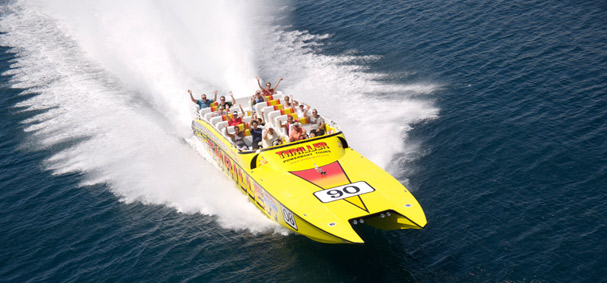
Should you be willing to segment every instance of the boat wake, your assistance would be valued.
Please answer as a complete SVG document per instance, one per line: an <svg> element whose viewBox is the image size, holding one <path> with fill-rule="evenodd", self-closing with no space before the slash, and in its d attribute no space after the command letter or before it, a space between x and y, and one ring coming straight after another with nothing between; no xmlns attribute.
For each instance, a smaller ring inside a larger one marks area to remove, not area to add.
<svg viewBox="0 0 607 283"><path fill-rule="evenodd" d="M225 92L232 90L239 96L250 95L256 86L255 75L274 76L261 79L274 81L283 76L282 91L316 106L321 113L338 121L352 146L384 168L390 167L395 155L415 149L403 142L412 123L437 117L438 110L422 96L436 89L436 85L388 85L377 80L383 75L364 71L364 64L352 63L375 58L350 55L329 56L313 51L329 36L310 34L304 31L290 31L266 21L255 20L263 11L264 4L235 1L216 3L148 1L119 2L115 1L16 1L4 6L0 20L0 44L11 47L18 57L5 75L11 75L11 87L24 89L25 100L17 105L34 114L22 123L32 139L23 149L46 150L52 154L43 165L55 174L83 172L82 185L104 184L124 202L139 201L146 204L162 204L182 212L215 215L222 226L229 229L247 229L253 232L281 229L257 211L226 177L193 146L190 125L192 104L185 90L190 87L198 94L216 89ZM264 38L272 45L262 45L257 38ZM380 111L387 106L398 111ZM378 136L384 146L377 148Z"/></svg>

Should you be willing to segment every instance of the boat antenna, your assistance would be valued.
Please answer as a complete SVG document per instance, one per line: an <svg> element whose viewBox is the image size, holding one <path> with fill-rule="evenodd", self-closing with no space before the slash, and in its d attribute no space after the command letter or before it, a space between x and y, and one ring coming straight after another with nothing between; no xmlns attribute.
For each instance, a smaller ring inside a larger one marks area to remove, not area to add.
<svg viewBox="0 0 607 283"><path fill-rule="evenodd" d="M316 170L316 171L322 175L326 175L327 174L326 171L325 171L321 168L317 166L317 165L313 159L312 157L312 159L313 163Z"/></svg>

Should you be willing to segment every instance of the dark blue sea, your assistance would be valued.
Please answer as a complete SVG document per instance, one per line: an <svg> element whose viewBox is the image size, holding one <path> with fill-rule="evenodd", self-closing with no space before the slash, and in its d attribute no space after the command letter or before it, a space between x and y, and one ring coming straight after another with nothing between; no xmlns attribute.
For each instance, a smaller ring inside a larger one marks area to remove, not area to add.
<svg viewBox="0 0 607 283"><path fill-rule="evenodd" d="M0 1L0 282L420 282L607 282L607 4L603 1L209 1L14 1ZM274 83L283 76L279 89L317 107L319 112L340 124L351 146L387 170L410 189L424 209L429 223L424 230L380 231L367 227L358 228L366 245L325 245L286 231L265 218L209 160L189 130L192 105L185 90L192 89L198 95L218 89L223 95L232 89L238 98L252 94L256 87L255 76Z"/></svg>

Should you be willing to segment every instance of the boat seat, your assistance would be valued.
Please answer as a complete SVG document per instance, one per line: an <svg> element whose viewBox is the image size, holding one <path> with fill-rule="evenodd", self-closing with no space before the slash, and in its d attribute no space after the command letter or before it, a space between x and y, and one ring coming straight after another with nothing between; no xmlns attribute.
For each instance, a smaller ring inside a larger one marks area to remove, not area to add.
<svg viewBox="0 0 607 283"><path fill-rule="evenodd" d="M223 121L221 116L217 116L219 117L212 117L209 122L212 123L210 124L214 126L218 123L222 121Z"/></svg>
<svg viewBox="0 0 607 283"><path fill-rule="evenodd" d="M215 112L216 111L218 106L218 102L214 102L212 103L211 103L209 108L211 109L211 112Z"/></svg>
<svg viewBox="0 0 607 283"><path fill-rule="evenodd" d="M228 123L227 121L222 121L216 124L218 125L214 126L221 132L223 129L223 128L227 127Z"/></svg>
<svg viewBox="0 0 607 283"><path fill-rule="evenodd" d="M279 110L283 109L283 105L281 104L277 104L279 105L275 105L264 107L262 110L262 114L264 118L264 120L268 121L268 116L267 114L273 111Z"/></svg>
<svg viewBox="0 0 607 283"><path fill-rule="evenodd" d="M243 123L250 123L252 119L252 116L246 116L242 118Z"/></svg>
<svg viewBox="0 0 607 283"><path fill-rule="evenodd" d="M215 112L211 112L204 114L204 119L208 121L210 121L210 119L214 116Z"/></svg>
<svg viewBox="0 0 607 283"><path fill-rule="evenodd" d="M281 115L281 111L279 110L275 110L277 111L273 111L267 114L268 118L266 121L266 123L270 124L273 127L275 127L275 122L274 122L277 117Z"/></svg>
<svg viewBox="0 0 607 283"><path fill-rule="evenodd" d="M205 114L210 113L212 112L210 108L211 107L208 107L201 109L198 111L199 115L199 116L201 119L206 116L205 115Z"/></svg>

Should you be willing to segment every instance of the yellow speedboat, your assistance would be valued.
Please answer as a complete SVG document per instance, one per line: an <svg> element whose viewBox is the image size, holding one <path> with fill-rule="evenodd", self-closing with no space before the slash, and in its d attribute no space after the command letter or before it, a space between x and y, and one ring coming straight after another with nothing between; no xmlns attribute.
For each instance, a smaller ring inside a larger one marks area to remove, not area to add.
<svg viewBox="0 0 607 283"><path fill-rule="evenodd" d="M232 127L227 127L226 116L213 117L213 107L201 110L199 115L192 123L192 128L196 136L200 138L221 168L265 215L290 230L296 232L316 241L326 243L365 243L352 227L364 223L383 230L414 229L422 229L427 223L423 210L411 193L395 178L348 146L345 136L333 121L326 123L326 135L251 151L240 151L225 134ZM281 94L277 94L272 100L250 109L266 117L266 127L274 125L276 129L280 129L277 124L287 115L294 115L290 109L284 110L280 100Z"/></svg>

